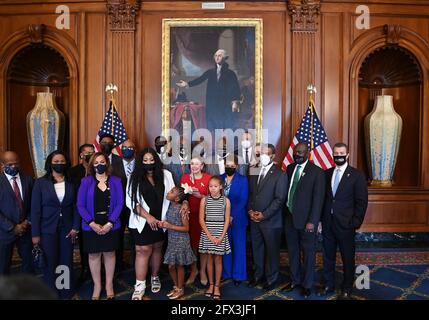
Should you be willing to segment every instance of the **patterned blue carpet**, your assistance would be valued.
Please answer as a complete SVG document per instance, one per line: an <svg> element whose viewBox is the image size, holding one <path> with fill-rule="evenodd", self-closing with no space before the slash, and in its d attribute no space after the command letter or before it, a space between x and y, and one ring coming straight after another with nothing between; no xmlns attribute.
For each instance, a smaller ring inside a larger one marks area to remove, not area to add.
<svg viewBox="0 0 429 320"><path fill-rule="evenodd" d="M394 251L378 252L370 251L357 253L357 264L367 264L370 271L370 288L359 290L355 289L352 298L358 300L429 300L429 251ZM287 264L287 254L282 252L282 272L279 285L271 291L265 291L260 287L248 288L246 281L236 287L231 280L223 281L221 285L222 300L302 300L298 289L287 293L280 290L289 281ZM135 279L134 270L130 269L119 274L115 280L116 300L129 300L132 294ZM162 288L161 292L154 294L147 288L145 299L158 300L167 300L166 293L173 288L165 267L161 273ZM186 288L184 300L209 300L204 296L205 288L199 283ZM90 299L92 291L92 283L89 279L78 290L75 299ZM331 300L336 299L338 293L325 297L318 297L314 290L308 300ZM321 257L319 252L317 262L317 272L315 284L321 279ZM337 273L338 288L342 277L341 266L338 266Z"/></svg>

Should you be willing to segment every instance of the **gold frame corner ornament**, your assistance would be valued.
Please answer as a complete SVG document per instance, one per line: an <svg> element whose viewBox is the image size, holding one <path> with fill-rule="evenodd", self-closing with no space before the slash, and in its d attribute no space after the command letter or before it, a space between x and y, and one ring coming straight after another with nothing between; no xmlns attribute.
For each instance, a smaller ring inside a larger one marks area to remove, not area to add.
<svg viewBox="0 0 429 320"><path fill-rule="evenodd" d="M165 137L169 136L170 122L170 103L169 99L170 95L170 29L173 27L196 27L200 26L207 27L220 27L224 26L233 27L255 27L255 120L256 142L261 142L262 136L263 112L263 22L262 18L166 18L162 20L162 96L161 100L162 104L162 133Z"/></svg>

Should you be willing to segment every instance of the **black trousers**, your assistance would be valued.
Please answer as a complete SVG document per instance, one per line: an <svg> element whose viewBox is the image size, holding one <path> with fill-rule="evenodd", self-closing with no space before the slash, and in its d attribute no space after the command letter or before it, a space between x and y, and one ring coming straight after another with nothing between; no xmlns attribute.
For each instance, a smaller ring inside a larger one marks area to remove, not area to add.
<svg viewBox="0 0 429 320"><path fill-rule="evenodd" d="M305 229L296 229L293 224L292 216L288 211L286 217L285 230L286 238L289 258L290 270L292 282L295 285L300 285L307 289L311 289L314 281L316 252L316 225L314 232L306 232ZM301 252L303 253L302 258L301 257Z"/></svg>
<svg viewBox="0 0 429 320"><path fill-rule="evenodd" d="M343 264L344 279L342 285L342 290L347 291L351 291L354 283L355 267L355 229L343 229L337 224L333 215L327 216L322 224L323 248L324 253L323 266L323 274L325 282L325 285L334 288L335 286L335 270L337 245L339 248Z"/></svg>
<svg viewBox="0 0 429 320"><path fill-rule="evenodd" d="M17 237L14 241L7 243L0 241L0 275L5 275L10 273L10 268L12 260L13 249L16 245L20 258L22 259L22 265L21 269L23 273L27 273L31 274L35 272L34 271L32 256L32 249L31 230L28 230L23 236Z"/></svg>
<svg viewBox="0 0 429 320"><path fill-rule="evenodd" d="M128 208L124 208L121 213L120 220L121 218L121 227L119 230L119 238L120 238L118 251L117 249L116 252L116 266L117 270L123 270L125 266L124 263L124 236L126 228L129 222L129 220L130 212ZM135 246L133 242L133 237L130 236L131 246L132 257L132 261L134 261L135 255Z"/></svg>
<svg viewBox="0 0 429 320"><path fill-rule="evenodd" d="M260 223L251 222L250 230L251 232L251 238L254 267L254 278L257 280L261 280L265 277L268 283L271 284L277 281L279 274L280 252L281 233L283 229L279 228L265 228L261 227Z"/></svg>

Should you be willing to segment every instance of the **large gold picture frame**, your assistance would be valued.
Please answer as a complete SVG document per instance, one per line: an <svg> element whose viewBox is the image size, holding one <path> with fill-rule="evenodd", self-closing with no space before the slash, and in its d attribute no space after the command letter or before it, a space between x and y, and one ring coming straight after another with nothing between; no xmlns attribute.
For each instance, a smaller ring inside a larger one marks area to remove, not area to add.
<svg viewBox="0 0 429 320"><path fill-rule="evenodd" d="M172 19L163 19L162 22L162 130L164 136L169 136L170 126L170 108L173 102L171 98L172 86L171 78L172 74L171 65L171 37L173 28L182 28L211 27L215 28L224 27L232 28L249 27L254 28L254 58L254 105L252 109L254 113L254 123L255 137L256 142L260 142L262 138L263 92L263 26L262 19L258 18L176 18Z"/></svg>

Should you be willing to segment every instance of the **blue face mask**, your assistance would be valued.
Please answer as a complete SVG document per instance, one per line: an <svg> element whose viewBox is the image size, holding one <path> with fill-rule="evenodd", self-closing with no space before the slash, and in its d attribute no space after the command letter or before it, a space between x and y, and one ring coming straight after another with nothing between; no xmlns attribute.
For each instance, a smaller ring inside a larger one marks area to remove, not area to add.
<svg viewBox="0 0 429 320"><path fill-rule="evenodd" d="M122 148L122 152L123 158L128 159L132 158L134 156L135 152L135 150L130 148Z"/></svg>
<svg viewBox="0 0 429 320"><path fill-rule="evenodd" d="M98 174L102 174L106 172L107 168L107 165L105 164L98 164L98 165L94 167L96 171Z"/></svg>
<svg viewBox="0 0 429 320"><path fill-rule="evenodd" d="M17 175L19 171L18 168L17 168L13 166L5 166L4 170L6 174L10 175L11 176L15 176Z"/></svg>

